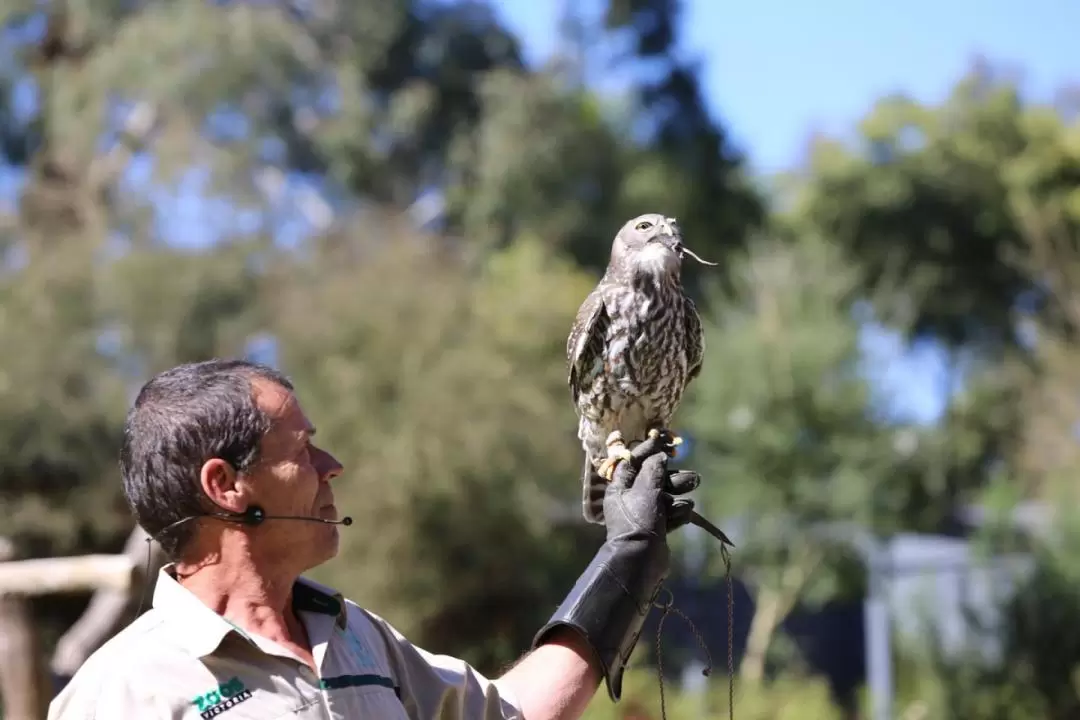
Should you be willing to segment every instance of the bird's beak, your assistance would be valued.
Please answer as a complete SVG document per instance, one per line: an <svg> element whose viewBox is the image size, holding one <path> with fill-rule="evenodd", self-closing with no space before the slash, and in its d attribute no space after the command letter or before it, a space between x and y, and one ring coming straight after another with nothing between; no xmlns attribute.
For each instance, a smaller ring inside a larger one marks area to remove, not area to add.
<svg viewBox="0 0 1080 720"><path fill-rule="evenodd" d="M681 258L690 257L702 265L715 266L719 264L707 261L698 256L683 244L680 234L668 223L661 224L661 231L656 237L662 244L676 254Z"/></svg>
<svg viewBox="0 0 1080 720"><path fill-rule="evenodd" d="M656 234L650 239L659 243L666 248L671 251L679 255L682 245L680 235L677 228L672 220L668 219L660 222Z"/></svg>
<svg viewBox="0 0 1080 720"><path fill-rule="evenodd" d="M654 238L666 248L678 254L682 250L683 246L680 237L672 232L667 228L663 228Z"/></svg>

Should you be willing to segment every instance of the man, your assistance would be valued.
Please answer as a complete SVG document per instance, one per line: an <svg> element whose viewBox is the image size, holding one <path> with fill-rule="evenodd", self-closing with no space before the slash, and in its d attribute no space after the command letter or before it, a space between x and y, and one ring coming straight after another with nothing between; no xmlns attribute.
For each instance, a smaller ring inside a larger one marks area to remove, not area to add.
<svg viewBox="0 0 1080 720"><path fill-rule="evenodd" d="M50 705L49 720L145 720L203 718L419 720L566 719L579 717L603 679L613 700L619 697L624 666L668 566L667 531L686 523L692 503L672 497L697 487L696 473L667 471L665 450L654 443L620 466L606 497L607 540L552 619L538 632L532 650L499 678L487 679L463 661L418 649L380 617L301 575L334 556L339 546L337 524L284 518L339 519L331 482L343 471L336 459L313 442L314 431L287 379L269 367L238 360L217 360L179 366L154 377L141 390L127 419L121 456L124 491L139 524L160 543L170 562L159 572L151 609L95 652ZM249 522L260 511L264 520Z"/></svg>

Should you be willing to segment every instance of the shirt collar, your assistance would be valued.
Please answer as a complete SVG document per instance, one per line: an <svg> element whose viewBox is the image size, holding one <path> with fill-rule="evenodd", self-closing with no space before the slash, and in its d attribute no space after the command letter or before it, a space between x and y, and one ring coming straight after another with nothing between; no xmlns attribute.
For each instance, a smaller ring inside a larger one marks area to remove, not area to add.
<svg viewBox="0 0 1080 720"><path fill-rule="evenodd" d="M251 642L255 642L245 631L209 608L175 579L175 564L169 562L159 570L153 597L153 608L163 615L166 621L179 631L176 638L180 644L198 657L203 657L214 652L229 633L235 633ZM297 612L309 612L333 617L341 630L346 628L347 610L343 596L334 589L302 577L297 579L293 589L293 609Z"/></svg>
<svg viewBox="0 0 1080 720"><path fill-rule="evenodd" d="M343 630L346 626L347 610L344 596L335 589L300 576L294 585L293 592L293 607L296 612L312 612L332 616Z"/></svg>

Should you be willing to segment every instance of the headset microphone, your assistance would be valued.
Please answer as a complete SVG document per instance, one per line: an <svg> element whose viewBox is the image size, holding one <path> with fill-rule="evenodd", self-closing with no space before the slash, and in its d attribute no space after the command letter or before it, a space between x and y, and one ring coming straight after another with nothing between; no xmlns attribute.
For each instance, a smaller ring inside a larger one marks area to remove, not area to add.
<svg viewBox="0 0 1080 720"><path fill-rule="evenodd" d="M151 557L151 542L168 530L185 523L203 517L214 518L229 522L233 522L250 526L256 526L267 520L292 520L316 522L333 525L339 525L350 526L353 521L351 516L345 516L339 520L333 520L311 516L273 515L268 515L260 505L252 504L243 513L224 512L216 513L212 512L188 516L174 522L164 528L153 536L146 538L147 546L147 558L146 567L143 579L143 590L138 608L135 615L137 619L145 602L146 588L149 583L149 577Z"/></svg>
<svg viewBox="0 0 1080 720"><path fill-rule="evenodd" d="M240 516L212 513L207 516L236 521L249 525L257 525L269 519L296 520L318 522L326 524L339 524L347 526L352 524L351 516L346 516L339 520L332 520L310 516L268 515L259 505L251 505Z"/></svg>

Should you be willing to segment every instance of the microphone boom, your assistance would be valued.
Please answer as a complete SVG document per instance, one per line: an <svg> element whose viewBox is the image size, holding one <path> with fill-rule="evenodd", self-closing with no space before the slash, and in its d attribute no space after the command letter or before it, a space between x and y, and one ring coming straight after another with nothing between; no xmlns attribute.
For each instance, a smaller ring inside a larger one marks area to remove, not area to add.
<svg viewBox="0 0 1080 720"><path fill-rule="evenodd" d="M263 521L272 519L293 520L297 520L319 522L327 524L341 525L350 526L353 521L351 516L346 516L339 520L333 520L309 516L287 516L265 515L260 515L257 521L259 524Z"/></svg>

